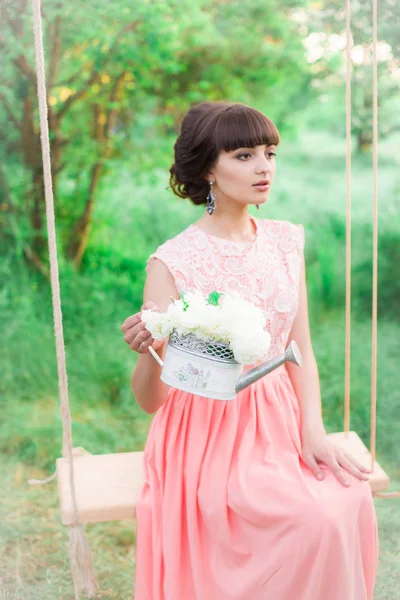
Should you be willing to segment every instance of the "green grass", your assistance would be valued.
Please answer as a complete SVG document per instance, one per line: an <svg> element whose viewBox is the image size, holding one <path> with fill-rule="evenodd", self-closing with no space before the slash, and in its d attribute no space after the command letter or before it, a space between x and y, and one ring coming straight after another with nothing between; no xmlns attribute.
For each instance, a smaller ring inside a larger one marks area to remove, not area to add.
<svg viewBox="0 0 400 600"><path fill-rule="evenodd" d="M45 476L45 472L40 472L14 460L2 457L0 462L4 485L1 503L0 592L0 600L72 600L73 592L67 553L68 528L61 526L56 483L52 482L40 487L28 486L27 479L33 476ZM99 589L95 599L132 600L135 574L135 543L136 521L120 521L86 526L86 532L92 553ZM394 600L400 587L400 521L399 500L374 499L377 514L380 536L380 559L376 589L374 600ZM392 489L400 489L400 477L392 481Z"/></svg>
<svg viewBox="0 0 400 600"><path fill-rule="evenodd" d="M67 337L67 361L74 444L84 446L91 454L135 450L143 447L152 417L141 410L134 400L130 387L130 376L137 357L123 341L122 333L117 326L118 318L115 323L89 327L87 331L69 342ZM52 325L31 317L30 336L23 329L13 330L7 339L9 328L5 330L7 353L2 355L3 375L1 384L6 391L2 401L5 418L0 423L0 451L27 464L52 471L56 458L60 455L61 433ZM341 431L343 426L344 380L344 315L340 310L313 314L311 325L312 341L319 369L324 420L329 431ZM392 441L399 438L399 395L397 365L399 326L391 320L379 322L378 343L377 418L378 435L377 440L378 459L384 464L388 460L400 472L400 448ZM351 344L351 424L368 446L370 433L371 363L371 327L367 320L360 322L353 316ZM120 323L126 314L121 310ZM19 320L19 314L14 313L15 322ZM106 316L101 323L108 323Z"/></svg>
<svg viewBox="0 0 400 600"><path fill-rule="evenodd" d="M55 469L55 461L61 451L61 427L54 373L54 359L50 361L54 343L50 324L36 324L37 332L33 337L14 334L15 358L8 366L10 373L7 382L12 390L6 405L7 416L0 425L1 466L4 476L1 575L3 582L3 597L17 599L66 600L72 597L66 547L67 531L60 523L55 481L39 488L27 486L27 478L44 478ZM98 331L79 337L69 345L69 377L74 443L94 454L142 449L153 417L142 412L136 404L129 388L129 377L135 358L122 342L117 328L104 334ZM96 598L128 599L132 597L135 562L135 521L89 525L87 531L101 588ZM378 460L392 478L391 490L400 489L400 473L399 448L392 442L398 438L398 383L396 355L399 327L391 322L381 322L379 327L378 382ZM319 367L325 421L328 431L338 431L343 429L344 349L343 313L335 311L314 316L312 322L313 342ZM400 540L398 533L400 526L399 501L376 498L375 502L380 528L381 560L375 600L392 600L400 584ZM369 441L370 389L370 323L353 321L352 334L352 415L351 428L356 430L367 445ZM36 336L41 334L40 361L37 356ZM24 376L13 382L12 375L19 372ZM20 343L24 352L16 353Z"/></svg>
<svg viewBox="0 0 400 600"><path fill-rule="evenodd" d="M167 191L169 155L142 152L147 164L123 165L109 175L103 184L96 207L89 247L79 274L61 259L60 264L62 307L74 444L96 454L142 449L153 417L140 411L130 391L130 377L137 358L124 342L120 326L127 316L141 309L145 259L167 238L174 236L199 217L203 210L177 198ZM53 471L61 450L62 429L58 405L58 390L51 299L48 283L22 265L12 247L0 263L0 279L8 283L0 289L0 314L2 321L0 356L1 371L0 386L0 449L6 492L3 496L2 555L0 599L72 599L65 547L67 533L60 524L55 483L36 489L25 484L28 477L43 478ZM262 218L288 219L306 226L306 262L311 336L319 369L325 426L329 432L343 430L345 323L345 141L314 131L305 131L297 141L283 140L279 150L277 174L268 204L253 213ZM400 489L399 405L398 364L400 281L393 269L400 261L398 138L380 144L380 170L377 419L377 459L393 479L391 489ZM371 382L372 188L371 155L353 157L352 252L351 426L369 446ZM135 522L98 524L87 529L100 582L99 598L131 599L134 576ZM399 501L375 499L380 526L381 560L376 600L393 600L400 586ZM59 223L59 242L63 240L63 225Z"/></svg>
<svg viewBox="0 0 400 600"><path fill-rule="evenodd" d="M67 528L61 525L58 506L56 482L52 482L43 486L28 486L27 481L37 470L3 457L1 463L4 484L1 505L2 514L0 560L1 600L69 600L73 598L72 580L69 571L68 553L67 549L68 535ZM86 531L93 557L94 565L99 584L99 591L95 598L125 600L133 598L133 585L135 573L135 541L136 521L122 521L109 523L91 525Z"/></svg>

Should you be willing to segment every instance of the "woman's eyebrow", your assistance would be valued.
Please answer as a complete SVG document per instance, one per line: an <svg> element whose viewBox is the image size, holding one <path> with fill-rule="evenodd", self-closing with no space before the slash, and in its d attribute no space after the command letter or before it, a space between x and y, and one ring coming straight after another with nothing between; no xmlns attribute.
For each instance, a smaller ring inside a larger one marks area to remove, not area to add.
<svg viewBox="0 0 400 600"><path fill-rule="evenodd" d="M237 149L237 150L244 149L253 149L257 146L242 146ZM265 146L266 148L275 147L276 147L276 144L263 144L265 145L260 144L261 146Z"/></svg>

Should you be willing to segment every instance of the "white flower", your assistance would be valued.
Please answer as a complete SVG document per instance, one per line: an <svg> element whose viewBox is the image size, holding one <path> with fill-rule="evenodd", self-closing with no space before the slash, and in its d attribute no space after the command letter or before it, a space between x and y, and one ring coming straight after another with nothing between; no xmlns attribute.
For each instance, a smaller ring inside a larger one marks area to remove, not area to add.
<svg viewBox="0 0 400 600"><path fill-rule="evenodd" d="M146 324L146 328L151 333L153 338L158 340L162 340L168 337L171 333L174 327L173 322L170 318L168 314L163 313L149 309L142 311L141 320Z"/></svg>
<svg viewBox="0 0 400 600"><path fill-rule="evenodd" d="M265 325L266 321L261 310L247 301L241 298L235 298L231 296L225 296L222 300L222 307L226 320L234 326L246 327L250 323L253 328L259 327L262 329Z"/></svg>
<svg viewBox="0 0 400 600"><path fill-rule="evenodd" d="M265 329L266 320L262 310L240 297L223 294L218 300L218 304L209 304L199 291L186 292L180 300L175 300L169 305L166 313L157 312L149 310L142 311L142 319L147 328L155 339L163 339L169 336L174 328L180 336L190 333L203 340L219 341L230 344L236 360L243 364L252 364L267 354L270 344L270 335Z"/></svg>
<svg viewBox="0 0 400 600"><path fill-rule="evenodd" d="M270 345L270 334L266 331L262 330L254 335L253 332L247 329L238 329L237 333L234 334L231 341L231 346L236 360L243 364L252 364L266 355Z"/></svg>

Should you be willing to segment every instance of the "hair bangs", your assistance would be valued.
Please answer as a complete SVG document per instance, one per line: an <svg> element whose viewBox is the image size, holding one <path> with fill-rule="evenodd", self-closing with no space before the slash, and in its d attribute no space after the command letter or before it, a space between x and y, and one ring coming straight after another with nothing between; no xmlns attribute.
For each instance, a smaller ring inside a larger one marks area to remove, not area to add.
<svg viewBox="0 0 400 600"><path fill-rule="evenodd" d="M255 109L242 105L239 104L230 106L220 114L214 130L213 137L214 146L217 154L222 150L229 152L239 148L252 148L258 145L278 145L280 140L278 131L274 124L264 115Z"/></svg>

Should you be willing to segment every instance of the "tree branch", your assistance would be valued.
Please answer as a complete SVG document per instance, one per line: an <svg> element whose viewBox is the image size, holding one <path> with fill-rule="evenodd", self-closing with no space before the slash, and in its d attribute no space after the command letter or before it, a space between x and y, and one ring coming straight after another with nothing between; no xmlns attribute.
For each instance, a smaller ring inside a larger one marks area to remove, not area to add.
<svg viewBox="0 0 400 600"><path fill-rule="evenodd" d="M67 99L64 103L62 107L56 114L56 119L61 120L75 102L86 95L88 93L88 89L92 84L96 82L100 75L100 73L96 71L93 71L85 87L71 95Z"/></svg>
<svg viewBox="0 0 400 600"><path fill-rule="evenodd" d="M14 6L15 15L11 16L4 1L2 8L3 18L3 22L7 22L11 27L17 39L21 38L23 34L23 20L19 16L25 14L28 2L28 0L21 0L19 7Z"/></svg>
<svg viewBox="0 0 400 600"><path fill-rule="evenodd" d="M50 58L49 72L48 83L48 89L50 90L53 88L57 75L59 69L62 52L61 23L62 25L61 17L57 16L54 22L49 26L50 32L51 49Z"/></svg>
<svg viewBox="0 0 400 600"><path fill-rule="evenodd" d="M80 70L72 75L68 78L63 80L56 83L55 84L56 87L68 87L82 77L82 69L80 69ZM91 66L92 61L90 61L89 65Z"/></svg>
<svg viewBox="0 0 400 600"><path fill-rule="evenodd" d="M58 175L66 166L66 161L62 163L58 166L58 167L54 169L54 175Z"/></svg>
<svg viewBox="0 0 400 600"><path fill-rule="evenodd" d="M50 277L49 269L26 242L25 240L21 238L18 232L18 229L11 215L12 212L17 213L13 204L7 182L0 165L0 186L3 191L9 212L8 221L16 239L20 239L22 245L22 249L25 256L42 274L48 281Z"/></svg>
<svg viewBox="0 0 400 600"><path fill-rule="evenodd" d="M124 78L126 72L124 70L117 78L114 83L110 96L110 102L112 103L118 101L123 84ZM105 129L105 138L108 140L111 129L114 124L117 111L115 108L110 108L108 111L106 120Z"/></svg>
<svg viewBox="0 0 400 600"><path fill-rule="evenodd" d="M75 102L85 96L88 92L89 87L98 80L101 72L114 53L122 36L127 32L135 30L139 23L137 20L124 26L116 35L110 50L101 67L93 69L90 77L85 87L79 90L69 97L61 108L56 114L56 118L62 119L63 117Z"/></svg>
<svg viewBox="0 0 400 600"><path fill-rule="evenodd" d="M6 178L5 178L3 170L0 164L0 185L3 192L4 198L9 207L10 206L12 205L11 196L7 182Z"/></svg>
<svg viewBox="0 0 400 600"><path fill-rule="evenodd" d="M18 18L16 21L15 26L16 37L19 39L22 37L23 33L23 26L24 22L22 18ZM24 15L26 11L28 2L28 0L22 0L21 3L19 10L19 15Z"/></svg>
<svg viewBox="0 0 400 600"><path fill-rule="evenodd" d="M47 280L50 280L50 274L49 270L46 266L34 251L23 241L23 247L24 253L27 259L34 264L34 265L42 274Z"/></svg>
<svg viewBox="0 0 400 600"><path fill-rule="evenodd" d="M36 86L36 72L29 64L25 56L21 54L14 60L14 63L24 75L26 75Z"/></svg>
<svg viewBox="0 0 400 600"><path fill-rule="evenodd" d="M12 110L7 100L4 95L0 92L0 99L9 117L14 124L20 132L22 129L22 124L20 123L15 115Z"/></svg>

